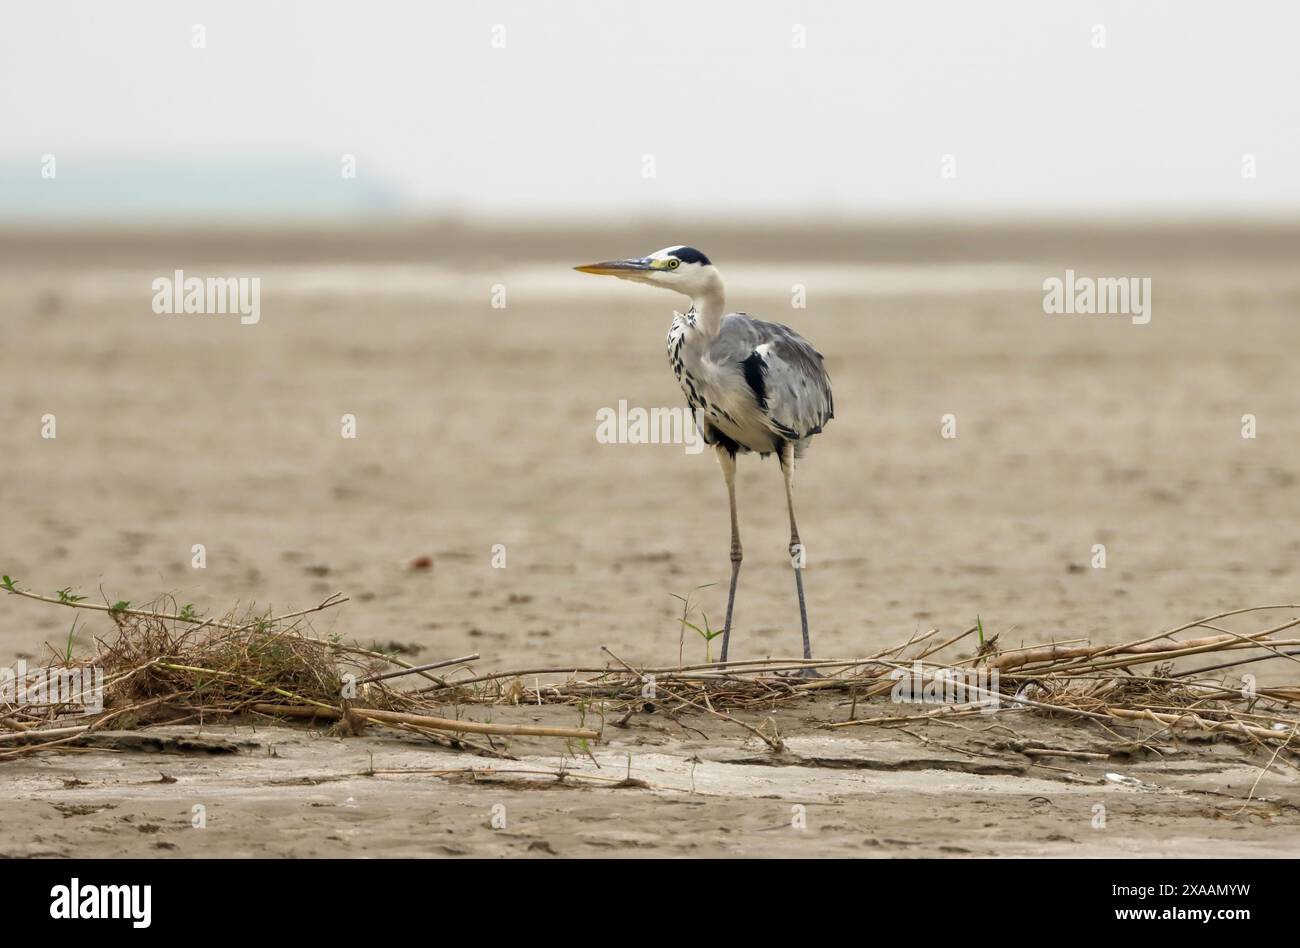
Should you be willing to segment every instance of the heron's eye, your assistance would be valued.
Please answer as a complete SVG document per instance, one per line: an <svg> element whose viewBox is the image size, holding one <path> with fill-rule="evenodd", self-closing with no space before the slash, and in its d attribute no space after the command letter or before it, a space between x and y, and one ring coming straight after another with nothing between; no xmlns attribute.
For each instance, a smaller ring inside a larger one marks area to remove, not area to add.
<svg viewBox="0 0 1300 948"><path fill-rule="evenodd" d="M675 258L670 258L667 264L667 269L677 269L680 264L679 260Z"/></svg>

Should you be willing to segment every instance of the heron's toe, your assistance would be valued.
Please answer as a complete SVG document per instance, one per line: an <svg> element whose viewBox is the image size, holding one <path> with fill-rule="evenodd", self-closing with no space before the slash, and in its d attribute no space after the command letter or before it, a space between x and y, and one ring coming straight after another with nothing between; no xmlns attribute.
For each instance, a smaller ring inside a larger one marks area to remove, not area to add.
<svg viewBox="0 0 1300 948"><path fill-rule="evenodd" d="M783 677L795 679L818 679L826 677L817 669L812 667L804 667L799 669L783 673L778 673L778 677Z"/></svg>

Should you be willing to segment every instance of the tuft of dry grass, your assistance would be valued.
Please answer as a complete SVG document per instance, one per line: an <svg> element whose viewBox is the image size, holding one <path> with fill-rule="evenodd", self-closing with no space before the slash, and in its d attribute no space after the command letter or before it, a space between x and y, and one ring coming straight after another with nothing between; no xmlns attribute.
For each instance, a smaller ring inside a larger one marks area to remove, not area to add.
<svg viewBox="0 0 1300 948"><path fill-rule="evenodd" d="M336 705L344 687L344 656L337 647L316 638L300 619L281 623L268 616L226 616L221 624L177 627L177 623L159 617L112 615L118 635L102 645L95 660L106 674L105 708L109 709L140 708L137 724L158 723L181 712L236 713L255 703ZM372 689L374 698L385 700L384 689ZM369 665L356 668L358 676L371 670Z"/></svg>
<svg viewBox="0 0 1300 948"><path fill-rule="evenodd" d="M94 656L78 658L50 647L50 658L34 674L94 672L101 687L80 695L81 701L69 702L63 694L32 702L30 694L0 705L0 742L20 745L0 758L76 742L88 729L149 727L252 715L331 722L340 733L356 733L369 723L397 727L435 737L440 733L528 734L594 740L599 736L591 730L491 724L434 716L438 700L398 689L387 682L415 673L435 682L443 680L396 657L315 635L306 617L348 601L336 594L314 608L279 616L247 609L205 619L167 597L141 607L89 604L65 591L46 597L6 583L0 587L12 595L43 602L106 613L113 625L112 635L94 638ZM99 710L87 715L84 705L98 697ZM470 745L464 738L449 742L445 743Z"/></svg>

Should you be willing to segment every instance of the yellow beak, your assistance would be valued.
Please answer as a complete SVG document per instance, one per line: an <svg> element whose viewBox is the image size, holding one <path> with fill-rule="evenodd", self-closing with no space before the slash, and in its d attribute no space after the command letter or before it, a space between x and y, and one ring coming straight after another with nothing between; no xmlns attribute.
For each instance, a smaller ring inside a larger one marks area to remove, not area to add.
<svg viewBox="0 0 1300 948"><path fill-rule="evenodd" d="M626 276L651 270L652 268L647 261L639 259L624 259L579 266L573 268L580 272L598 275Z"/></svg>

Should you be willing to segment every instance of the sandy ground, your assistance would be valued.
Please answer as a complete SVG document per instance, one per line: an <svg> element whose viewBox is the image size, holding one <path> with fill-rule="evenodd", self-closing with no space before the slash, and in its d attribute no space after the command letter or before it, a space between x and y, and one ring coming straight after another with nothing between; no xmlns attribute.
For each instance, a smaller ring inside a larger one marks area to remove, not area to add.
<svg viewBox="0 0 1300 948"><path fill-rule="evenodd" d="M557 741L512 740L510 761L458 753L407 738L340 738L284 728L161 729L159 733L208 742L214 752L87 751L4 763L7 789L0 832L0 856L641 856L877 856L1290 857L1300 842L1300 784L1293 772L1265 774L1231 745L1156 741L1153 753L1109 759L1029 757L1013 749L1038 743L1054 750L1106 755L1118 744L1101 730L1037 720L1015 711L892 730L864 726L827 731L818 724L846 718L846 711L823 699L770 715L787 746L780 756L725 723L691 718L685 727L656 714L635 714L624 728L609 727L592 757L567 755ZM574 724L571 708L495 712L494 719Z"/></svg>
<svg viewBox="0 0 1300 948"><path fill-rule="evenodd" d="M604 407L681 405L662 342L676 299L660 291L574 274L567 266L680 242L683 229L723 268L731 307L793 325L827 354L838 416L814 444L796 482L815 652L859 656L933 626L955 633L979 617L1006 644L1132 638L1235 606L1297 602L1294 516L1300 433L1292 374L1300 341L1300 232L1193 225L1102 229L885 227L780 237L780 224L735 231L632 225L624 229L500 232L426 226L211 234L0 234L0 317L2 324L0 571L42 592L65 586L137 603L166 591L206 612L245 602L301 608L340 590L352 598L315 627L369 644L406 643L422 661L481 651L484 670L599 663L602 643L638 665L677 659L679 596L694 590L712 624L721 622L728 544L724 489L712 458L674 445L598 444L595 414ZM139 852L302 853L528 852L885 853L1276 852L1297 842L1295 808L1229 817L1207 794L1244 795L1258 770L1238 758L1146 760L1138 777L1161 790L1108 787L1096 767L1076 783L1036 766L1019 775L861 765L783 768L771 801L750 785L772 767L715 760L680 736L664 762L631 739L601 748L606 769L628 753L667 790L479 787L424 775L357 777L372 750L395 768L486 766L482 760L374 737L347 741L259 730L234 757L149 759L100 751L0 764L20 790L1 802L0 852ZM799 638L780 478L774 462L742 458L738 485L745 551L733 645L736 658L796 654ZM261 277L261 321L152 313L150 281L180 268L192 274ZM1044 315L1042 281L1069 268L1083 275L1152 277L1153 319ZM0 658L40 657L45 642L66 643L70 614L11 598L0 603ZM193 797L228 815L215 843L178 829ZM1093 834L1086 815L1097 794L1134 814L1123 833ZM883 746L876 734L836 751L857 760L906 758L919 744ZM684 793L680 761L696 754L719 793ZM822 808L803 835L787 831L790 801ZM814 723L844 712L815 707L789 733L824 740ZM508 834L489 829L483 815L498 800L514 814ZM340 437L342 414L356 414L358 438ZM939 437L943 414L956 415L957 438ZM794 283L807 287L807 309L790 307ZM57 439L41 439L44 414L57 416ZM1243 414L1256 416L1258 438L1241 438ZM1092 569L1093 544L1106 545L1107 568ZM206 546L206 569L191 567L193 544ZM524 750L539 762L559 752L541 744ZM419 555L433 557L432 571L405 569ZM70 816L59 805L113 806ZM685 643L687 660L704 658L699 639ZM506 308L491 306L495 284L506 287ZM179 781L153 787L159 766ZM79 624L80 644L104 625Z"/></svg>

